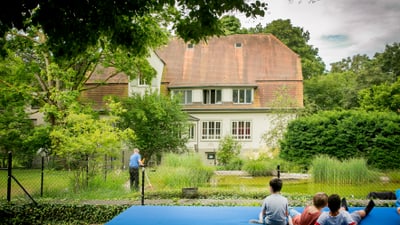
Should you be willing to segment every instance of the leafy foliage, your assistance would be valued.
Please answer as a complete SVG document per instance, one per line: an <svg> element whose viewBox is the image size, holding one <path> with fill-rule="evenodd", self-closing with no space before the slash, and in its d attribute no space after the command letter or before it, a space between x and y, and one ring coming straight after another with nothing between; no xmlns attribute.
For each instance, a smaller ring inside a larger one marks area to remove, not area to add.
<svg viewBox="0 0 400 225"><path fill-rule="evenodd" d="M323 112L307 117L300 118L289 123L288 130L281 143L281 149L280 156L284 159L296 162L305 167L309 166L313 158L321 154L336 157L341 160L357 157L363 157L367 159L368 164L380 169L389 169L396 168L397 163L400 158L399 145L400 117L393 113L387 113L355 111L348 111L338 112L332 111L330 112Z"/></svg>
<svg viewBox="0 0 400 225"><path fill-rule="evenodd" d="M238 157L239 154L241 149L241 144L237 141L231 136L226 136L220 140L218 149L217 154L218 165L223 165L223 166L227 165L233 160Z"/></svg>
<svg viewBox="0 0 400 225"><path fill-rule="evenodd" d="M121 103L120 108L117 113L121 118L119 125L122 129L129 128L135 132L135 136L134 145L139 148L143 157L148 160L155 154L159 156L164 152L179 152L185 149L185 144L187 141L187 113L182 111L178 98L173 98L155 93L147 93L142 96L138 94L122 100Z"/></svg>
<svg viewBox="0 0 400 225"><path fill-rule="evenodd" d="M2 7L0 11L0 32L1 36L12 27L27 30L27 20L40 27L49 38L48 46L57 57L75 56L87 51L90 47L97 45L100 39L105 38L111 42L113 48L126 48L136 53L146 51L151 47L147 43L157 37L148 32L160 24L168 25L172 21L174 31L186 41L192 40L198 41L208 36L222 34L217 17L231 11L243 12L247 17L254 16L264 16L267 4L260 1L249 3L243 0L219 0L205 1L185 0L138 1L134 0L116 1L106 0L98 2L84 2L77 0L66 2L53 1L47 2L36 0L17 0L10 2L10 7ZM0 38L0 44L4 44L4 38Z"/></svg>
<svg viewBox="0 0 400 225"><path fill-rule="evenodd" d="M73 224L84 224L105 223L123 211L130 207L130 205L85 205L63 204L39 204L38 206L32 205L24 205L0 204L0 213L2 216L2 223L9 224L66 224L64 223Z"/></svg>

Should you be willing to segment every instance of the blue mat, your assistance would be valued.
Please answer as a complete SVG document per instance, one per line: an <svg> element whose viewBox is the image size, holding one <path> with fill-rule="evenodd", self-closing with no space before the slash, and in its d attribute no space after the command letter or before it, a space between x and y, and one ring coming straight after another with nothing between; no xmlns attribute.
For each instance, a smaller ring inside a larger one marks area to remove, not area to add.
<svg viewBox="0 0 400 225"><path fill-rule="evenodd" d="M132 206L107 223L106 225L129 225L133 224L148 225L223 225L246 224L249 224L249 220L257 218L261 207L218 207L196 206ZM378 225L382 224L387 225L400 225L400 217L396 212L395 207L375 207L371 212L360 224L363 225ZM358 207L350 207L349 211L359 210L364 208ZM295 208L301 212L304 208ZM326 207L324 210L328 210Z"/></svg>

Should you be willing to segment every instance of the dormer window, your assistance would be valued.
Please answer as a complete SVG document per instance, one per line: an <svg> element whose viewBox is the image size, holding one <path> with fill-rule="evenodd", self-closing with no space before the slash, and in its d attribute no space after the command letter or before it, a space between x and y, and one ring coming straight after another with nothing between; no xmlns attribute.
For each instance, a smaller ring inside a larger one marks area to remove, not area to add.
<svg viewBox="0 0 400 225"><path fill-rule="evenodd" d="M187 45L188 50L189 49L193 49L194 48L194 44L190 43L188 44Z"/></svg>
<svg viewBox="0 0 400 225"><path fill-rule="evenodd" d="M236 43L235 44L235 48L241 48L242 47L242 43L238 42Z"/></svg>
<svg viewBox="0 0 400 225"><path fill-rule="evenodd" d="M219 89L204 89L203 92L203 104L221 104L222 102L222 91Z"/></svg>
<svg viewBox="0 0 400 225"><path fill-rule="evenodd" d="M252 89L248 88L244 89L233 89L232 95L233 103L236 104L251 104L253 100Z"/></svg>

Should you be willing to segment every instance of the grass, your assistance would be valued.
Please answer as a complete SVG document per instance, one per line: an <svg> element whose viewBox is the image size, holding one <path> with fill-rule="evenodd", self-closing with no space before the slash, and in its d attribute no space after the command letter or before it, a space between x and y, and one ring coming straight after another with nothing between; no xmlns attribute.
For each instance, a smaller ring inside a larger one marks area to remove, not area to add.
<svg viewBox="0 0 400 225"><path fill-rule="evenodd" d="M145 186L146 198L180 198L181 189L185 187L198 187L200 198L214 198L218 199L227 198L235 199L240 198L246 198L261 199L268 194L268 184L271 177L267 176L246 177L242 176L227 176L215 175L212 168L203 166L200 159L192 155L183 155L179 157L171 155L164 158L162 165L156 168L146 168ZM129 191L129 174L127 170L117 170L109 171L105 176L103 172L91 179L88 188L74 193L72 186L73 172L57 170L44 170L44 179L43 197L40 197L40 184L41 170L13 170L13 174L35 199L42 199L74 201L87 200L136 200L141 198L140 193ZM317 192L323 191L329 194L336 193L344 197L359 199L365 199L368 193L374 191L393 191L400 186L400 177L398 171L389 171L384 175L389 177L389 181L382 181L374 176L381 175L374 171L373 183L370 178L363 181L357 178L367 176L370 171L364 167L364 162L355 160L343 165L329 159L322 158L313 166L319 166L320 173L313 174L313 176L323 175L322 171L327 171L333 179L327 182L317 182L313 179L297 180L285 180L282 191L283 195L300 197L313 195ZM0 199L6 199L7 171L0 171ZM13 180L12 185L12 199L24 198L25 195ZM354 171L347 175L332 171L333 167L343 167L344 171ZM347 179L339 179L341 175ZM363 170L358 173L354 170Z"/></svg>
<svg viewBox="0 0 400 225"><path fill-rule="evenodd" d="M374 171L370 170L367 166L366 160L361 158L357 158L346 160L342 162L334 158L326 156L320 156L315 158L312 162L312 176L315 183L340 184L364 184L372 182L376 182L379 178L379 173Z"/></svg>

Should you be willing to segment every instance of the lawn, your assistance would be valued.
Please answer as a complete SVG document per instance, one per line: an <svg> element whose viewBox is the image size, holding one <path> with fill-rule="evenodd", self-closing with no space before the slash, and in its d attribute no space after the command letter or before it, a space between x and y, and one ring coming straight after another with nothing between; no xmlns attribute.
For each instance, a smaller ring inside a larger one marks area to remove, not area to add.
<svg viewBox="0 0 400 225"><path fill-rule="evenodd" d="M78 200L105 200L128 199L136 199L140 198L140 193L130 191L128 182L129 176L127 171L116 170L97 176L90 180L88 189L78 192L74 192L72 187L73 173L69 171L44 170L44 176L43 199ZM206 184L199 187L199 192L202 197L211 198L260 198L268 193L268 183L271 177L257 177L217 175L213 175L210 181ZM359 185L339 184L341 185L327 184L319 184L313 183L311 179L305 179L301 180L284 180L284 184L282 192L285 195L306 196L310 196L319 191L323 191L329 194L336 193L349 198L361 199L365 199L368 193L372 191L394 191L400 187L398 180L386 181L381 181ZM163 198L179 197L183 187L170 187L164 184L161 179L163 175L157 171L146 171L148 173L145 181L145 189L147 197L156 196ZM13 170L13 174L24 187L35 199L40 198L40 188L41 170ZM6 199L7 175L7 171L0 171L0 199ZM21 198L25 196L21 188L13 180L12 185L12 199Z"/></svg>

